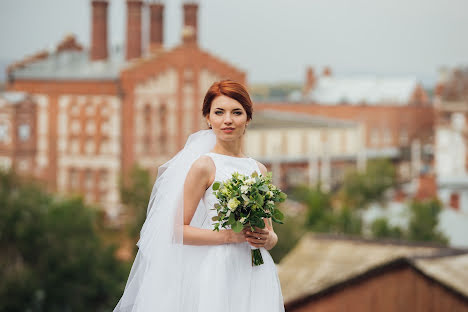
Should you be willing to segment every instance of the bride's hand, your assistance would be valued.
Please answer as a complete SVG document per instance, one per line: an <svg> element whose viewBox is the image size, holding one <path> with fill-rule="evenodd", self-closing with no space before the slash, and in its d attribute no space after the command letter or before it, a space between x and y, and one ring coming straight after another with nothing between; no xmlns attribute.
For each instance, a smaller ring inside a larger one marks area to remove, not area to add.
<svg viewBox="0 0 468 312"><path fill-rule="evenodd" d="M256 227L255 226L255 231L252 232L250 228L244 229L246 240L252 246L258 248L263 247L267 249L267 250L271 249L274 245L272 236L271 233L272 233L266 226L264 229Z"/></svg>
<svg viewBox="0 0 468 312"><path fill-rule="evenodd" d="M231 229L226 229L225 232L227 237L226 239L226 243L241 243L246 241L245 233L245 229L238 233L235 232Z"/></svg>

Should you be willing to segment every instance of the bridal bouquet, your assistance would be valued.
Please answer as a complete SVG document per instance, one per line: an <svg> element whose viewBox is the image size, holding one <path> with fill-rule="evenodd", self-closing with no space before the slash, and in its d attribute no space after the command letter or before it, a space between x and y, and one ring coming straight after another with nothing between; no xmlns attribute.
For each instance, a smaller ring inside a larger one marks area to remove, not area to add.
<svg viewBox="0 0 468 312"><path fill-rule="evenodd" d="M259 175L254 171L250 177L236 172L234 172L231 178L223 182L215 181L212 188L214 192L213 193L219 201L212 210L216 210L218 215L213 217L213 221L217 221L214 225L214 230L219 231L219 227L226 228L230 226L233 231L237 233L241 232L244 227L250 227L253 232L255 227L264 228L265 224L263 218L271 218L274 222L282 224L284 217L283 213L274 206L278 202L282 202L286 199L287 195L271 183L272 173L268 171L267 175ZM260 250L252 246L252 266L264 264Z"/></svg>

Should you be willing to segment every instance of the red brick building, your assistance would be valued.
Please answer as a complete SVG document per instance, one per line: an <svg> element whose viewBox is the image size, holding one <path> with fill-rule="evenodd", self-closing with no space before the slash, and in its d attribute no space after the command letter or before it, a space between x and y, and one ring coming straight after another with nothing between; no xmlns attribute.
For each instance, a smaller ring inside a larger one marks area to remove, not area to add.
<svg viewBox="0 0 468 312"><path fill-rule="evenodd" d="M408 181L432 167L432 147L434 143L434 108L426 93L419 83L414 78L391 78L357 77L343 78L333 77L330 68L325 68L321 76L315 74L312 68L308 68L302 93L292 94L290 101L278 102L264 102L256 103L256 110L274 110L282 112L293 112L315 116L352 121L363 125L365 138L364 157L368 159L378 157L386 157L392 159L398 166L398 172L401 181ZM304 168L308 168L305 162L294 165ZM342 162L335 162L331 167L342 166ZM283 171L289 170L285 167Z"/></svg>
<svg viewBox="0 0 468 312"><path fill-rule="evenodd" d="M155 173L158 166L168 160L181 148L189 134L205 127L200 104L207 89L216 80L230 78L245 83L246 77L244 72L203 50L198 44L197 3L184 2L184 25L181 44L171 49L165 49L163 40L164 4L132 0L127 0L127 34L125 50L108 48L107 16L109 1L93 0L91 4L92 13L91 30L91 46L89 51L75 41L74 36L67 36L53 52L44 51L9 66L7 91L27 92L35 106L31 120L31 146L36 146L36 152L30 162L31 173L46 181L52 190L63 192L77 192L85 194L88 202L101 202L110 214L117 214L119 202L118 183L120 172L127 174L132 165L137 163ZM142 17L144 10L150 10L149 47L143 47Z"/></svg>

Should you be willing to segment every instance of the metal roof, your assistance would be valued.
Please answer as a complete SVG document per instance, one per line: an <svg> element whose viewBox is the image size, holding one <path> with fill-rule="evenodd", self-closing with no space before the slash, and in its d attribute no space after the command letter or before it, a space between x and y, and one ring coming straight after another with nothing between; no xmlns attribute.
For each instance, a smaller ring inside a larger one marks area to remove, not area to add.
<svg viewBox="0 0 468 312"><path fill-rule="evenodd" d="M89 57L89 51L64 51L51 53L47 58L28 63L21 67L13 69L10 75L11 78L16 79L63 80L113 80L118 79L120 71L124 68L127 63L124 56L122 49L114 49L110 51L108 60L102 61L91 61Z"/></svg>
<svg viewBox="0 0 468 312"><path fill-rule="evenodd" d="M361 77L351 77L347 78L331 77L319 77L317 84L309 93L306 98L317 103L332 105L345 102L352 105L365 103L370 105L374 105L382 103L387 103L405 105L409 102L414 91L418 84L416 78L382 78L367 76Z"/></svg>

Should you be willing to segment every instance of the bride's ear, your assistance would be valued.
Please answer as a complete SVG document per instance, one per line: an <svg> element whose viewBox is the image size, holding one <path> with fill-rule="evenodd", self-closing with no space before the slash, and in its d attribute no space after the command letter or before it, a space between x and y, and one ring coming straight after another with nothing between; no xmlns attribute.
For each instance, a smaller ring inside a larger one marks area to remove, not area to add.
<svg viewBox="0 0 468 312"><path fill-rule="evenodd" d="M209 115L207 115L205 119L206 119L207 126L211 129L211 127L212 129L211 124L209 120Z"/></svg>

